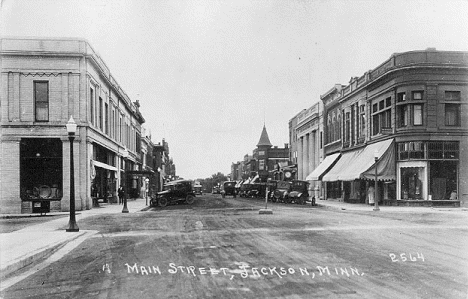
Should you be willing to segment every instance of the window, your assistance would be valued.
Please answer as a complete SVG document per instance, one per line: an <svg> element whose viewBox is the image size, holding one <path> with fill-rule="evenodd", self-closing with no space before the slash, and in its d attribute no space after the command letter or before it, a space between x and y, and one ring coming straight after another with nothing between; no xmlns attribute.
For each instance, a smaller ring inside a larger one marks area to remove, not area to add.
<svg viewBox="0 0 468 299"><path fill-rule="evenodd" d="M405 92L401 92L397 94L397 102L402 102L406 101L406 94Z"/></svg>
<svg viewBox="0 0 468 299"><path fill-rule="evenodd" d="M401 105L399 106L398 106L399 124L400 127L406 127L408 124L408 105Z"/></svg>
<svg viewBox="0 0 468 299"><path fill-rule="evenodd" d="M99 114L98 116L99 120L99 127L102 131L103 127L103 101L101 97L99 97L99 108L98 106Z"/></svg>
<svg viewBox="0 0 468 299"><path fill-rule="evenodd" d="M418 126L423 126L423 110L424 106L415 101L419 101L423 99L423 91L413 91L411 99L416 102L406 101L405 93L397 93L397 109L396 107L397 114L397 119L398 127L405 127L409 125Z"/></svg>
<svg viewBox="0 0 468 299"><path fill-rule="evenodd" d="M365 135L365 105L361 105L359 108L360 112L359 111L360 132L359 136L364 137Z"/></svg>
<svg viewBox="0 0 468 299"><path fill-rule="evenodd" d="M265 164L264 160L259 160L259 170L264 170Z"/></svg>
<svg viewBox="0 0 468 299"><path fill-rule="evenodd" d="M445 98L444 96L445 101L449 102L452 101L456 103L445 103L445 125L448 126L460 126L461 124L461 107L459 103L461 99L461 95L460 91L445 91Z"/></svg>
<svg viewBox="0 0 468 299"><path fill-rule="evenodd" d="M413 105L413 125L421 125L423 124L422 115L422 105Z"/></svg>
<svg viewBox="0 0 468 299"><path fill-rule="evenodd" d="M392 128L391 119L391 98L387 98L386 101L382 100L378 103L373 104L372 109L372 135L382 134L383 130L387 130Z"/></svg>
<svg viewBox="0 0 468 299"><path fill-rule="evenodd" d="M91 87L90 89L90 119L92 124L94 125L94 91Z"/></svg>
<svg viewBox="0 0 468 299"><path fill-rule="evenodd" d="M461 99L461 95L460 91L445 91L445 101L460 101Z"/></svg>
<svg viewBox="0 0 468 299"><path fill-rule="evenodd" d="M109 107L108 103L105 103L105 133L108 134L109 134Z"/></svg>
<svg viewBox="0 0 468 299"><path fill-rule="evenodd" d="M49 108L48 81L34 81L34 91L35 113L35 121L49 121Z"/></svg>
<svg viewBox="0 0 468 299"><path fill-rule="evenodd" d="M412 94L412 99L415 100L422 100L423 98L423 92L421 91L413 91Z"/></svg>
<svg viewBox="0 0 468 299"><path fill-rule="evenodd" d="M445 125L448 126L460 126L461 111L460 110L460 104L445 104Z"/></svg>
<svg viewBox="0 0 468 299"><path fill-rule="evenodd" d="M350 112L346 112L345 115L345 138L344 138L346 142L349 142L350 140Z"/></svg>

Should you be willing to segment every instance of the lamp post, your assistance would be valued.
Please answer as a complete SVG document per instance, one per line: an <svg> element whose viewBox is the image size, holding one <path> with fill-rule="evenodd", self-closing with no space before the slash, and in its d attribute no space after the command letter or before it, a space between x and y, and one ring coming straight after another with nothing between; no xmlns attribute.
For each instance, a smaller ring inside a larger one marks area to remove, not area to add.
<svg viewBox="0 0 468 299"><path fill-rule="evenodd" d="M149 182L150 182L149 178L146 178L145 181L145 193L146 201L146 205L148 205L148 198L149 186Z"/></svg>
<svg viewBox="0 0 468 299"><path fill-rule="evenodd" d="M76 132L77 126L72 116L71 116L67 124L66 123L66 127L68 134L68 138L70 142L70 212L69 227L65 230L68 232L78 232L79 228L76 222L75 213L75 194L74 171L74 161L73 142L75 138L75 134Z"/></svg>
<svg viewBox="0 0 468 299"><path fill-rule="evenodd" d="M378 196L378 189L377 171L377 163L379 159L379 154L378 150L375 150L374 155L375 165L374 163L375 173L375 178L374 197L374 211L379 211L378 199L377 194Z"/></svg>

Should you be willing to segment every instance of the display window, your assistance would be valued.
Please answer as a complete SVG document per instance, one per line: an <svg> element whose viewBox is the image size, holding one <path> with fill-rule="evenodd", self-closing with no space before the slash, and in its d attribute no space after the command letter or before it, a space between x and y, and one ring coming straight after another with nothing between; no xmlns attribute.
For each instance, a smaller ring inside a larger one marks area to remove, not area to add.
<svg viewBox="0 0 468 299"><path fill-rule="evenodd" d="M423 200L427 199L427 162L423 161L415 161L413 162L403 162L399 163L398 168L398 181L399 183L398 188L398 200Z"/></svg>
<svg viewBox="0 0 468 299"><path fill-rule="evenodd" d="M57 138L23 138L20 143L20 178L21 200L60 200L62 197L63 168L62 147L62 141Z"/></svg>

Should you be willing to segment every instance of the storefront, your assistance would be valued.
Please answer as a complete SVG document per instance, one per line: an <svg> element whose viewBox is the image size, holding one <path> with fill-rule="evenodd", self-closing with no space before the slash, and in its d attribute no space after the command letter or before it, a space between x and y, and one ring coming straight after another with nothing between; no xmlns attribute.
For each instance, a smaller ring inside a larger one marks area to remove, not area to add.
<svg viewBox="0 0 468 299"><path fill-rule="evenodd" d="M399 183L397 186L397 200L410 203L414 201L427 200L436 201L441 204L448 203L452 203L459 204L458 197L459 143L455 141L413 141L409 142L401 142L397 144L398 153L397 170L397 179Z"/></svg>
<svg viewBox="0 0 468 299"><path fill-rule="evenodd" d="M93 204L96 205L98 201L117 203L117 178L116 157L115 153L97 144L93 144L93 158L90 162L91 168L91 196L93 199Z"/></svg>
<svg viewBox="0 0 468 299"><path fill-rule="evenodd" d="M376 177L378 182L378 192L377 196L381 202L390 202L395 199L395 183L396 179L395 172L395 152L393 139L388 139L353 150L341 153L341 157L337 161L331 168L324 164L323 168L330 168L323 176L322 180L326 185L326 198L339 198L343 201L357 203L368 203L368 196L369 190L373 188ZM332 163L339 157L335 156L330 156L328 163ZM315 176L312 172L310 178L321 178ZM376 164L375 157L376 152L378 155L378 160Z"/></svg>
<svg viewBox="0 0 468 299"><path fill-rule="evenodd" d="M62 141L58 138L22 138L20 142L20 191L22 203L22 212L29 212L36 213L41 212L60 211L61 207L60 202L62 198L63 190L63 164Z"/></svg>

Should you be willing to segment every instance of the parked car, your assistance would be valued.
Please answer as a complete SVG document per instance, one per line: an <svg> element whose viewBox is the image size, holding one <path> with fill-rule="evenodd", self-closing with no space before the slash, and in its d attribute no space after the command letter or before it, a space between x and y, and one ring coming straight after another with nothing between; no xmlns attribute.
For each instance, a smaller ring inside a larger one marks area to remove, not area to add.
<svg viewBox="0 0 468 299"><path fill-rule="evenodd" d="M307 181L293 180L292 182L291 191L289 195L290 200L293 201L298 204L305 204L307 201L309 196L308 192L308 188L309 184Z"/></svg>
<svg viewBox="0 0 468 299"><path fill-rule="evenodd" d="M167 183L163 186L163 191L157 193L155 198L151 198L150 202L151 206L157 206L164 207L169 204L178 203L186 203L192 205L195 201L195 195L192 186L192 181L188 180L178 180Z"/></svg>
<svg viewBox="0 0 468 299"><path fill-rule="evenodd" d="M225 196L233 196L235 199L236 197L236 188L235 190L236 182L234 181L226 181L221 184L220 192L223 198L225 198Z"/></svg>
<svg viewBox="0 0 468 299"><path fill-rule="evenodd" d="M197 195L202 195L203 193L202 189L202 185L194 185L193 190L194 188L194 193Z"/></svg>
<svg viewBox="0 0 468 299"><path fill-rule="evenodd" d="M277 181L276 184L276 188L273 192L272 202L279 202L290 203L291 201L289 195L291 191L291 182L287 181Z"/></svg>
<svg viewBox="0 0 468 299"><path fill-rule="evenodd" d="M214 186L212 189L212 194L220 194L220 190L219 186Z"/></svg>

